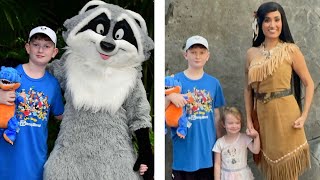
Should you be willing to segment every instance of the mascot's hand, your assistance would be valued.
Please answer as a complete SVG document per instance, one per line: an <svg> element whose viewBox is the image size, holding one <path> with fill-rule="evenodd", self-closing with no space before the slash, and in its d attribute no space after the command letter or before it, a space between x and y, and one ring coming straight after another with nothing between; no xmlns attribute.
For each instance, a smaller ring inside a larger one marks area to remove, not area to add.
<svg viewBox="0 0 320 180"><path fill-rule="evenodd" d="M133 169L134 171L138 171L140 167L141 164L143 164L147 165L148 169L144 172L143 176L144 180L153 180L154 170L154 162L153 155L150 142L149 135L149 128L142 128L135 131L135 132L138 143L139 152L138 154L138 158L134 165Z"/></svg>

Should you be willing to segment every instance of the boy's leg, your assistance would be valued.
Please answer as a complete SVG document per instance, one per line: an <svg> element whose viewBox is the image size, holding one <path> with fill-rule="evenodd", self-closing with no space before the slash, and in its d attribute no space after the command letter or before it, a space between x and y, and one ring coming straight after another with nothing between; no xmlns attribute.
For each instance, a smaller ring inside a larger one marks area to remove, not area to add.
<svg viewBox="0 0 320 180"><path fill-rule="evenodd" d="M211 168L206 168L198 170L196 175L198 177L195 179L204 180L212 180L214 179L213 174L214 174L214 170L213 167L209 167Z"/></svg>
<svg viewBox="0 0 320 180"><path fill-rule="evenodd" d="M195 180L200 179L196 177L196 172L198 171L193 172L189 172L181 171L172 170L172 180Z"/></svg>
<svg viewBox="0 0 320 180"><path fill-rule="evenodd" d="M185 172L183 171L177 171L172 169L172 175L171 173L172 180L181 180L185 179Z"/></svg>
<svg viewBox="0 0 320 180"><path fill-rule="evenodd" d="M213 167L209 168L200 169L196 171L192 172L178 171L172 170L172 180L212 180L214 179L213 174Z"/></svg>

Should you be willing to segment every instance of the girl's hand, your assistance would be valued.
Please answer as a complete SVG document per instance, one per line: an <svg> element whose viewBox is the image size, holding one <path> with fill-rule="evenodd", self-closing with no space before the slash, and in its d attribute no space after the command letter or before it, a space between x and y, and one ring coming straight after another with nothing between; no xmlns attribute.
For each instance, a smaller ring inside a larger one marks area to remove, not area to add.
<svg viewBox="0 0 320 180"><path fill-rule="evenodd" d="M139 170L139 172L141 176L144 175L144 174L147 170L148 169L147 165L143 164L141 164Z"/></svg>
<svg viewBox="0 0 320 180"><path fill-rule="evenodd" d="M167 98L177 107L182 107L186 105L187 103L187 101L182 94L174 93L167 95Z"/></svg>
<svg viewBox="0 0 320 180"><path fill-rule="evenodd" d="M259 134L253 127L252 125L252 128L247 128L246 133L248 136L254 139L255 138L258 136L259 136Z"/></svg>
<svg viewBox="0 0 320 180"><path fill-rule="evenodd" d="M304 124L306 120L306 117L302 116L300 116L293 124L293 128L299 129L304 127Z"/></svg>

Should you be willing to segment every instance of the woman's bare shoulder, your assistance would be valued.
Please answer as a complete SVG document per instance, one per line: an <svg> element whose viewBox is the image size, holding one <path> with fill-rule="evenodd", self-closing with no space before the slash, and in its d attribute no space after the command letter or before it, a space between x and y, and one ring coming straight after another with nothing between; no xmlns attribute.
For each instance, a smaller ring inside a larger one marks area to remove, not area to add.
<svg viewBox="0 0 320 180"><path fill-rule="evenodd" d="M259 48L257 47L250 47L247 51L246 55L247 59L247 60L251 60L252 58L252 57L256 56L259 51Z"/></svg>

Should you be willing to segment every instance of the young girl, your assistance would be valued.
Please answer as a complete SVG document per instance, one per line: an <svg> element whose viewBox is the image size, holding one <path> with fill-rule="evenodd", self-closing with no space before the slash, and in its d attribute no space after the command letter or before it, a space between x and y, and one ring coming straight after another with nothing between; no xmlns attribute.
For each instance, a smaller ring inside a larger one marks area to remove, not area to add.
<svg viewBox="0 0 320 180"><path fill-rule="evenodd" d="M237 108L233 107L226 107L223 112L222 117L223 125L226 130L226 135L218 139L215 145L214 144L213 150L215 153L214 176L214 180L250 180L254 179L253 175L250 169L247 164L247 147L253 154L258 154L260 150L260 144L259 135L257 131L253 129L251 130L247 130L247 135L243 133L240 133L241 127L241 112Z"/></svg>

